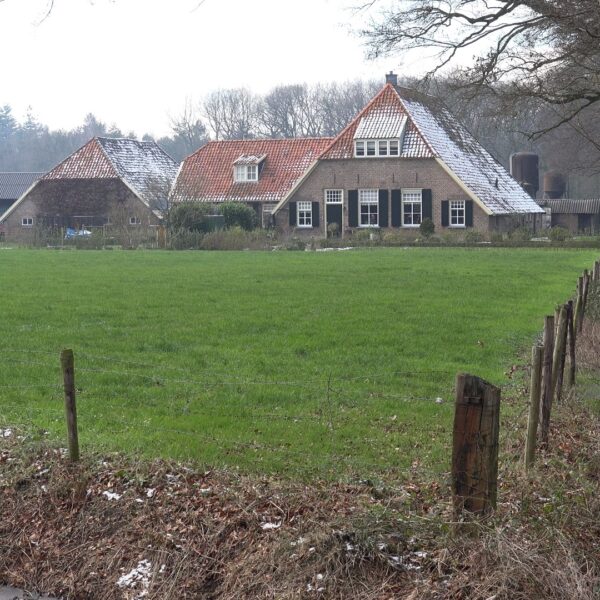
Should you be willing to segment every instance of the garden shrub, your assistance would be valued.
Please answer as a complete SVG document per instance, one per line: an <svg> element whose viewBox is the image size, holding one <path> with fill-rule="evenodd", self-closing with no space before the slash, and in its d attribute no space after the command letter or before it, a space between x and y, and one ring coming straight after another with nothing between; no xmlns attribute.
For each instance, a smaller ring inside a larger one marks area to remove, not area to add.
<svg viewBox="0 0 600 600"><path fill-rule="evenodd" d="M245 204L237 202L227 202L219 205L219 212L223 215L226 229L227 228L239 227L247 231L250 231L258 227L258 217L255 211L250 207Z"/></svg>
<svg viewBox="0 0 600 600"><path fill-rule="evenodd" d="M528 227L520 226L513 230L509 235L510 240L517 241L529 241L532 236L532 232Z"/></svg>
<svg viewBox="0 0 600 600"><path fill-rule="evenodd" d="M467 230L464 236L464 241L467 243L479 243L485 241L485 236L481 232L474 230Z"/></svg>
<svg viewBox="0 0 600 600"><path fill-rule="evenodd" d="M184 230L196 232L206 232L210 229L206 217L209 215L215 214L216 210L214 206L210 204L197 202L185 202L176 206L170 211L169 218L171 230L180 231Z"/></svg>
<svg viewBox="0 0 600 600"><path fill-rule="evenodd" d="M571 234L566 228L559 226L555 226L550 228L548 234L551 241L556 241L560 242L565 241L571 238Z"/></svg>
<svg viewBox="0 0 600 600"><path fill-rule="evenodd" d="M419 227L420 232L423 237L427 239L433 235L435 231L435 227L433 221L429 218L424 218Z"/></svg>

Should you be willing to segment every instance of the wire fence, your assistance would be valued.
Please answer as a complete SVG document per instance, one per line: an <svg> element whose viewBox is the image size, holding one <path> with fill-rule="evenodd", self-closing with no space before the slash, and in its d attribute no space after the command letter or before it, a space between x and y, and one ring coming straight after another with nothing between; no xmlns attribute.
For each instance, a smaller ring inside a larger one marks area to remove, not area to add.
<svg viewBox="0 0 600 600"><path fill-rule="evenodd" d="M83 445L98 448L131 450L148 455L190 459L217 466L246 466L289 471L367 470L369 474L399 468L410 469L415 460L431 466L432 458L426 442L436 449L449 447L450 400L454 374L443 370L397 370L344 374L328 372L316 373L301 379L233 376L229 373L190 369L178 365L156 364L77 351L75 383L79 428ZM64 411L62 373L58 352L4 347L0 391L0 404L5 425L21 424L47 431L64 440ZM432 440L432 415L434 428L438 417L443 436ZM413 406L421 406L428 418L415 417Z"/></svg>

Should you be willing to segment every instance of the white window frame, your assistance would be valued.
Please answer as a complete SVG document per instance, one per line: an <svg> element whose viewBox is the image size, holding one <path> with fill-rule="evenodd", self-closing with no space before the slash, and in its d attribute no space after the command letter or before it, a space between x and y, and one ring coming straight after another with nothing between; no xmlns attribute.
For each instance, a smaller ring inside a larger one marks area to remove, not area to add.
<svg viewBox="0 0 600 600"><path fill-rule="evenodd" d="M325 204L332 205L336 205L343 204L343 189L325 189L324 194Z"/></svg>
<svg viewBox="0 0 600 600"><path fill-rule="evenodd" d="M359 158L396 157L400 156L400 141L398 138L386 139L373 138L371 139L365 139L355 140L354 145L354 156Z"/></svg>
<svg viewBox="0 0 600 600"><path fill-rule="evenodd" d="M30 228L33 227L33 217L22 217L21 226L26 228Z"/></svg>
<svg viewBox="0 0 600 600"><path fill-rule="evenodd" d="M449 200L449 227L458 228L466 228L466 200Z"/></svg>
<svg viewBox="0 0 600 600"><path fill-rule="evenodd" d="M402 226L409 228L418 228L422 222L423 218L422 189L402 189L402 196L401 208L402 220ZM405 204L417 205L418 204L420 208L419 213L419 223L414 223L415 217L415 212L412 208L410 222L405 221ZM418 195L418 200L414 197Z"/></svg>
<svg viewBox="0 0 600 600"><path fill-rule="evenodd" d="M245 164L243 165L234 165L234 180L237 182L254 182L258 181L258 164Z"/></svg>
<svg viewBox="0 0 600 600"><path fill-rule="evenodd" d="M313 223L312 202L308 201L298 201L296 205L297 215L297 228L313 228Z"/></svg>
<svg viewBox="0 0 600 600"><path fill-rule="evenodd" d="M379 189L360 189L358 192L358 226L364 228L379 228ZM367 223L363 223L363 206L368 209L365 214L367 217ZM372 222L373 214L376 222ZM374 205L375 211L371 210Z"/></svg>
<svg viewBox="0 0 600 600"><path fill-rule="evenodd" d="M129 225L132 226L138 226L142 224L141 219L137 216L130 216L129 219Z"/></svg>

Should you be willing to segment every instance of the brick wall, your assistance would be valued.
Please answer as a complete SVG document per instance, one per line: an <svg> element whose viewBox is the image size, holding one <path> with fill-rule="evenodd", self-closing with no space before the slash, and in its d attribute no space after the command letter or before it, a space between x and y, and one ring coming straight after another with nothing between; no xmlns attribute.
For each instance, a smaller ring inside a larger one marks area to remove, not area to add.
<svg viewBox="0 0 600 600"><path fill-rule="evenodd" d="M320 162L290 200L291 202L308 201L320 203L319 218L319 227L308 229L289 226L289 210L286 205L277 215L276 222L278 229L288 234L324 237L326 231L324 197L324 189L344 189L343 220L345 233L351 231L348 224L348 190L365 189L432 189L433 222L437 234L447 230L441 223L441 201L446 200L468 200L467 195L434 159L374 159L329 160ZM490 228L490 219L477 204L473 201L473 229L486 233ZM391 201L388 201L388 222L391 223Z"/></svg>

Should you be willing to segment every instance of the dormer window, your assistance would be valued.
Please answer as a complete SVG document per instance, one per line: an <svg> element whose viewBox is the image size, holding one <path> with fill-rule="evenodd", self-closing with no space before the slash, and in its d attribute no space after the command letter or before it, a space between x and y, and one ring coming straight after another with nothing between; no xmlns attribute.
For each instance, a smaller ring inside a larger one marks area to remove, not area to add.
<svg viewBox="0 0 600 600"><path fill-rule="evenodd" d="M242 155L233 163L234 169L234 182L254 182L258 181L262 164L266 157L266 155L257 156L253 155Z"/></svg>
<svg viewBox="0 0 600 600"><path fill-rule="evenodd" d="M258 181L258 165L235 165L235 173L234 177L236 182L241 182Z"/></svg>
<svg viewBox="0 0 600 600"><path fill-rule="evenodd" d="M362 140L355 140L355 157L378 157L399 156L400 140L398 139L364 139Z"/></svg>

